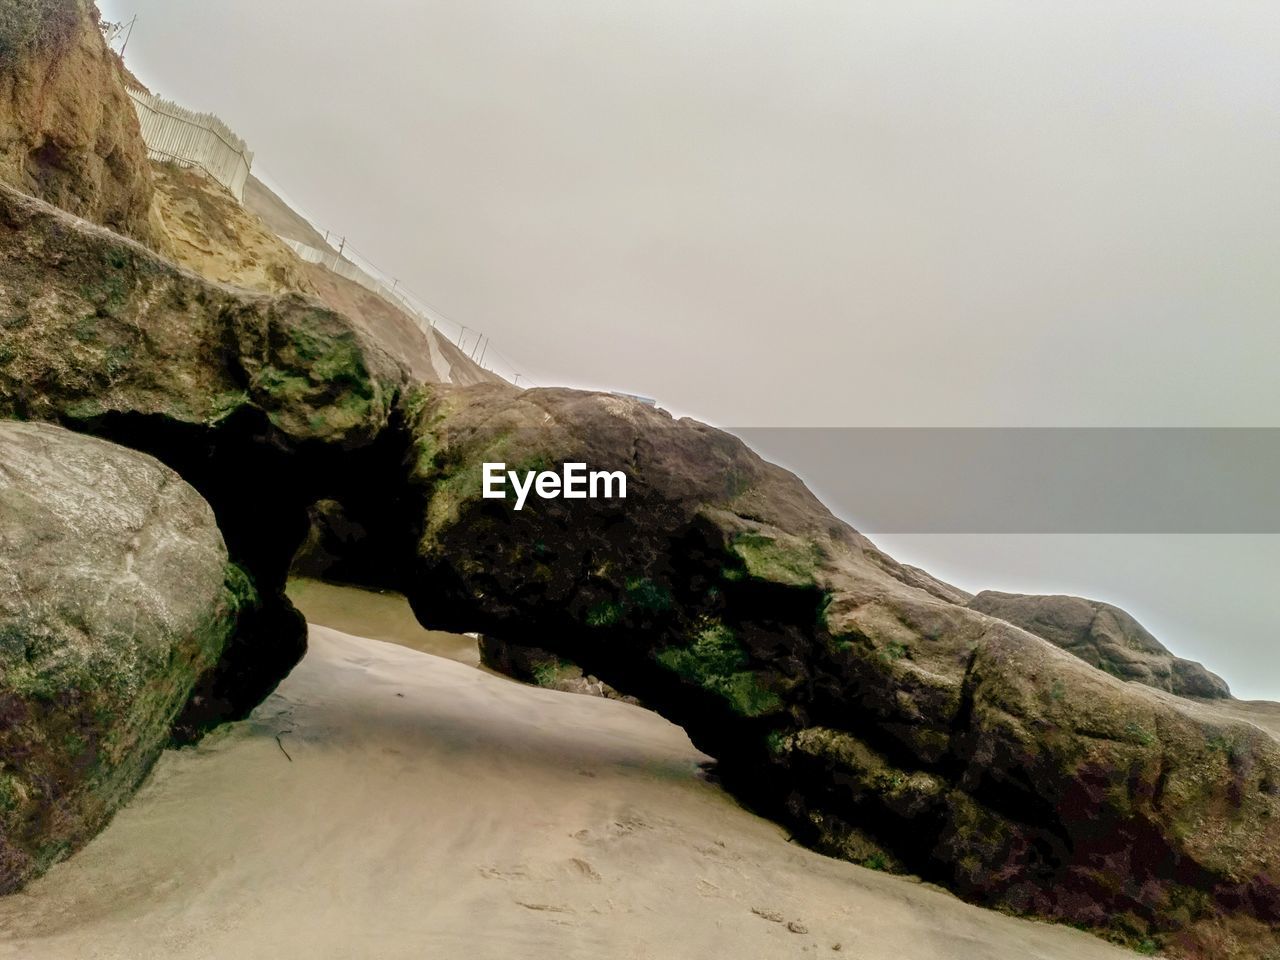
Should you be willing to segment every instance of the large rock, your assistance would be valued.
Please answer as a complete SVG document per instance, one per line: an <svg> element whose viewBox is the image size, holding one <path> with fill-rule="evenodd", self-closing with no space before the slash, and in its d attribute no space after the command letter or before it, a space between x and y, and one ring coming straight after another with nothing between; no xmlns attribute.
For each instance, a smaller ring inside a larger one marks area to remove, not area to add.
<svg viewBox="0 0 1280 960"><path fill-rule="evenodd" d="M242 614L256 603L248 578L230 563L211 510L192 487L151 457L47 425L0 422L0 893L12 890L88 839L132 793L168 740L171 726L199 678L216 662Z"/></svg>
<svg viewBox="0 0 1280 960"><path fill-rule="evenodd" d="M258 294L205 281L120 236L78 221L52 206L0 185L0 414L86 423L118 417L153 417L191 428L215 429L245 417L259 422L281 443L295 446L308 441L347 446L366 445L386 424L394 394L406 375L378 346L360 335L344 317L303 296Z"/></svg>
<svg viewBox="0 0 1280 960"><path fill-rule="evenodd" d="M1196 662L1176 657L1126 611L1106 603L1069 596L1023 595L984 590L970 601L968 606L1019 626L1074 654L1086 662L1123 680L1130 680L1183 696L1201 698L1229 698L1231 693L1225 681Z"/></svg>
<svg viewBox="0 0 1280 960"><path fill-rule="evenodd" d="M166 246L153 205L153 184L136 114L124 87L119 61L107 47L97 25L98 11L88 0L8 0L0 9L0 179L73 213L162 249Z"/></svg>
<svg viewBox="0 0 1280 960"><path fill-rule="evenodd" d="M1256 957L1280 946L1280 743L1261 730L1170 694L1123 682L1027 631L966 606L969 597L889 558L823 508L795 477L760 460L730 435L625 400L573 391L436 387L408 399L408 468L418 493L416 562L405 585L419 618L429 626L514 638L563 658L684 725L697 745L718 758L725 784L757 807L787 821L802 839L836 856L922 875L981 903L1079 924L1141 947L1193 957ZM512 502L481 497L481 464L502 461L511 469L553 468L570 461L628 473L627 500L531 500L517 513Z"/></svg>

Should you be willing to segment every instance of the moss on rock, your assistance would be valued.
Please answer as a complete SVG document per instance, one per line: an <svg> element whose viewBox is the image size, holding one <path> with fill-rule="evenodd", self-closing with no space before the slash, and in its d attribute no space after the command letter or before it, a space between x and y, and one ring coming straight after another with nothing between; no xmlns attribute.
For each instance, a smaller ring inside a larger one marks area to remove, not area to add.
<svg viewBox="0 0 1280 960"><path fill-rule="evenodd" d="M743 563L749 577L799 587L813 586L821 560L821 552L817 545L787 535L771 536L754 533L741 533L733 538L732 551Z"/></svg>
<svg viewBox="0 0 1280 960"><path fill-rule="evenodd" d="M87 840L133 792L169 739L170 729L201 674L216 663L245 606L257 602L254 588L246 573L230 563L209 506L176 475L149 457L50 426L0 422L0 571L0 805L0 892L14 889Z"/></svg>

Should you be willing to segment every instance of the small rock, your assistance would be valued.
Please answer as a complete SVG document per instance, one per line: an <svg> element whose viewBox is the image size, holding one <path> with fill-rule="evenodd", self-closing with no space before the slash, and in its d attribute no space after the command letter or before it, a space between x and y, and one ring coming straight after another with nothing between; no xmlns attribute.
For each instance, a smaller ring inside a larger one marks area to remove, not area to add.
<svg viewBox="0 0 1280 960"><path fill-rule="evenodd" d="M786 925L788 930L793 933L800 934L804 934L808 933L807 927L798 921L789 921Z"/></svg>

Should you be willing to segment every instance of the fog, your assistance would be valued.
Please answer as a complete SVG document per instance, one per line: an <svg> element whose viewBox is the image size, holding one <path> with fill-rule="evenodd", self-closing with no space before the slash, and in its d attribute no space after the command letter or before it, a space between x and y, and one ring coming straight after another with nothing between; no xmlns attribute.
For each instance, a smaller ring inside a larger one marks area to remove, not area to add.
<svg viewBox="0 0 1280 960"><path fill-rule="evenodd" d="M665 408L724 426L1280 426L1280 122L1280 9L1265 3L840 2L515 0L338 3L333 0L110 0L101 4L108 19L139 17L126 54L130 67L157 92L219 115L248 140L262 170L311 216L454 319L482 332L530 382L621 389L656 397ZM1279 698L1277 537L882 534L885 548L965 587L1085 593L1126 606L1179 654L1206 661L1243 696ZM836 478L805 476L818 491Z"/></svg>

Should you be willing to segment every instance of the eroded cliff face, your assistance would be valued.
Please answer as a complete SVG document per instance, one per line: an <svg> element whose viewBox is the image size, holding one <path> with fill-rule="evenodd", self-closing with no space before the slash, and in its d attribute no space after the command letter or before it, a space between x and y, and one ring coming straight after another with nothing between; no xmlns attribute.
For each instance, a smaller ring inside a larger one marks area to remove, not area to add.
<svg viewBox="0 0 1280 960"><path fill-rule="evenodd" d="M164 251L166 245L152 206L153 184L136 116L123 84L118 62L103 40L97 24L97 9L86 0L13 0L0 13L0 180L52 203L65 210Z"/></svg>
<svg viewBox="0 0 1280 960"><path fill-rule="evenodd" d="M208 279L258 292L316 295L316 289L307 277L305 266L294 253L218 183L200 171L170 163L152 164L157 211L168 243L169 255L178 263Z"/></svg>
<svg viewBox="0 0 1280 960"><path fill-rule="evenodd" d="M292 293L311 296L348 318L352 324L394 357L417 381L463 383L502 382L500 378L479 366L434 329L424 329L425 324L388 299L319 264L302 261L273 231L273 227L250 205L241 205L219 184L194 169L184 169L168 163L152 164L156 187L155 198L169 257L205 278L255 291L275 294ZM288 207L256 181L260 208L263 194L272 198L279 209ZM319 249L329 249L322 237L309 238Z"/></svg>

